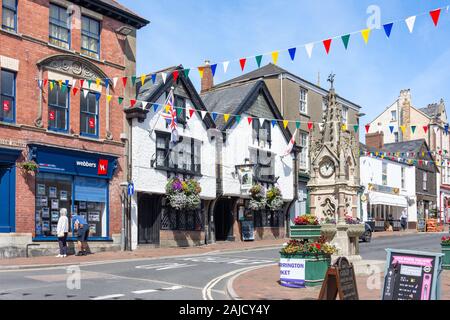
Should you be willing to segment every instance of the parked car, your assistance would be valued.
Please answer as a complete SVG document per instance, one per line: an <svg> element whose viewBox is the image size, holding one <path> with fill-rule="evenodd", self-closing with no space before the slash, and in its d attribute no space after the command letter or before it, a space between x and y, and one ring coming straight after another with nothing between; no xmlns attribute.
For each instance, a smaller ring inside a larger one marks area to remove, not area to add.
<svg viewBox="0 0 450 320"><path fill-rule="evenodd" d="M360 240L367 243L370 243L371 241L373 230L369 223L365 223L365 232L360 236Z"/></svg>

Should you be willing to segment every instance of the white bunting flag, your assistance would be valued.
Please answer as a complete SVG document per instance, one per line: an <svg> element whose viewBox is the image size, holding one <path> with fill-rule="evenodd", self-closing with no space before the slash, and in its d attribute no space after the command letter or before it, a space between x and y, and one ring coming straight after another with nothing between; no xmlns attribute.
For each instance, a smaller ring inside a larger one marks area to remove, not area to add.
<svg viewBox="0 0 450 320"><path fill-rule="evenodd" d="M260 126L261 127L263 127L265 120L264 118L259 118Z"/></svg>
<svg viewBox="0 0 450 320"><path fill-rule="evenodd" d="M205 111L201 111L201 115L202 121L205 117L207 112Z"/></svg>
<svg viewBox="0 0 450 320"><path fill-rule="evenodd" d="M72 81L72 88L75 88L76 86L77 80L75 79L73 80Z"/></svg>
<svg viewBox="0 0 450 320"><path fill-rule="evenodd" d="M89 92L89 90L83 89L84 98L87 98L87 96Z"/></svg>
<svg viewBox="0 0 450 320"><path fill-rule="evenodd" d="M113 80L113 85L115 89L118 81L118 78L116 77L114 77Z"/></svg>
<svg viewBox="0 0 450 320"><path fill-rule="evenodd" d="M226 73L229 65L229 61L224 61L226 62L223 62L224 73Z"/></svg>
<svg viewBox="0 0 450 320"><path fill-rule="evenodd" d="M165 72L161 73L162 78L164 85L166 83L167 75L167 73L163 73Z"/></svg>
<svg viewBox="0 0 450 320"><path fill-rule="evenodd" d="M142 101L142 107L145 111L146 109L146 108L148 104L148 102L144 101Z"/></svg>
<svg viewBox="0 0 450 320"><path fill-rule="evenodd" d="M416 16L412 16L408 18L405 21L407 25L410 32L411 34L413 31L416 19Z"/></svg>
<svg viewBox="0 0 450 320"><path fill-rule="evenodd" d="M433 126L433 129L436 135L438 133L439 127L437 126Z"/></svg>
<svg viewBox="0 0 450 320"><path fill-rule="evenodd" d="M313 57L312 56L312 52L314 47L314 43L308 43L310 44L306 44L305 47L307 53L309 58Z"/></svg>

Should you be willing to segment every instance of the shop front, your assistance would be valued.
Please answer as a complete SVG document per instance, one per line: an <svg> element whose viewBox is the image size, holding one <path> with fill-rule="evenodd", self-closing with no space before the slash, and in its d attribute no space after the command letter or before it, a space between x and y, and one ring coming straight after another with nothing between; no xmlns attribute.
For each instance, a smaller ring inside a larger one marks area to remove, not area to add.
<svg viewBox="0 0 450 320"><path fill-rule="evenodd" d="M84 152L71 149L65 149L40 145L29 145L32 160L38 164L39 168L35 178L35 231L33 241L57 241L56 230L61 208L67 209L69 221L69 240L73 240L71 217L75 215L83 216L89 224L89 241L111 241L109 226L109 211L110 207L109 200L109 186L117 165L117 157L110 155Z"/></svg>
<svg viewBox="0 0 450 320"><path fill-rule="evenodd" d="M441 185L441 210L439 218L441 223L448 224L450 223L450 186L446 185Z"/></svg>

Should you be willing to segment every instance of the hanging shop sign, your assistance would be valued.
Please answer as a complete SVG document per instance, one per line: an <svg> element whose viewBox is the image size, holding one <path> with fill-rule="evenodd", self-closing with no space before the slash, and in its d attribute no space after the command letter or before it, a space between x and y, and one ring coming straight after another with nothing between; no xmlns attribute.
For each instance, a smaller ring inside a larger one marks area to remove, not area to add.
<svg viewBox="0 0 450 320"><path fill-rule="evenodd" d="M253 185L253 171L254 165L250 164L244 164L246 165L242 165L236 166L236 170L238 174L240 183L241 185L241 192L244 193L248 193L248 192Z"/></svg>
<svg viewBox="0 0 450 320"><path fill-rule="evenodd" d="M442 265L442 260L443 254L437 253L428 253L416 251L412 251L391 249L387 249L387 267L385 273L384 285L382 295L382 300L439 300L440 296L440 277Z"/></svg>

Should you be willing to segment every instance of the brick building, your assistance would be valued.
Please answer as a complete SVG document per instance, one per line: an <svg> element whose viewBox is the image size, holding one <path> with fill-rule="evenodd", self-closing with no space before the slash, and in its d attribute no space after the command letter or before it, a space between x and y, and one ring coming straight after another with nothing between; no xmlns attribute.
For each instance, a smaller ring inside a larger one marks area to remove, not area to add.
<svg viewBox="0 0 450 320"><path fill-rule="evenodd" d="M90 227L91 251L119 249L122 225L121 181L126 181L125 141L123 133L128 131L122 108L135 93L130 80L125 86L115 80L135 74L136 62L136 30L150 23L113 0L0 0L2 15L0 34L0 99L0 257L22 256L26 254L26 244L34 244L31 254L53 254L57 246L55 228L61 208L67 208L69 213L85 215ZM107 101L106 95L126 97L121 107L116 98ZM33 163L38 165L37 171L33 170Z"/></svg>

